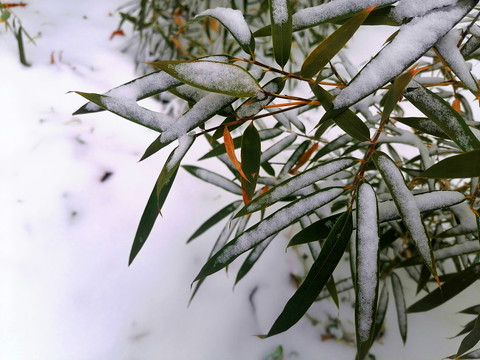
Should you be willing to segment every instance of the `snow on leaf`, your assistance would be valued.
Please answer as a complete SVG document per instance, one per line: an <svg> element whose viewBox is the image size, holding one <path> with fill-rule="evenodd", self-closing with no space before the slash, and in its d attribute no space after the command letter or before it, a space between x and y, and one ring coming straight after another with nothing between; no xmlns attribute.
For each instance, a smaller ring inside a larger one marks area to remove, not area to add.
<svg viewBox="0 0 480 360"><path fill-rule="evenodd" d="M211 258L203 267L197 276L195 280L198 280L216 272L225 267L241 254L253 248L267 238L277 233L292 224L298 221L302 217L310 213L328 203L339 196L343 193L343 188L328 188L295 201L287 205L251 227L230 242Z"/></svg>
<svg viewBox="0 0 480 360"><path fill-rule="evenodd" d="M256 96L261 90L260 86L255 78L243 68L237 65L223 62L199 60L188 60L186 61L162 61L150 63L154 66L166 72L185 83L209 91L237 97L249 97Z"/></svg>
<svg viewBox="0 0 480 360"><path fill-rule="evenodd" d="M335 0L313 7L305 8L292 15L293 25L293 30L296 31L321 24L322 23L335 18L339 18L354 12L360 11L376 5L383 5L392 4L398 0Z"/></svg>
<svg viewBox="0 0 480 360"><path fill-rule="evenodd" d="M472 253L480 251L479 245L477 241L469 241L464 243L448 246L440 249L434 250L434 256L436 260L441 260L453 257ZM402 267L421 264L422 260L417 257L412 257L400 263L400 267Z"/></svg>
<svg viewBox="0 0 480 360"><path fill-rule="evenodd" d="M402 22L405 18L411 18L425 15L428 11L446 6L456 5L457 0L424 0L420 1L416 0L400 0L397 5L392 11L392 15L398 22Z"/></svg>
<svg viewBox="0 0 480 360"><path fill-rule="evenodd" d="M345 108L357 102L378 89L397 76L417 60L460 21L472 8L478 1L470 0L464 0L453 6L433 10L422 17L418 17L406 24L402 25L396 37L381 50L355 77L346 88L342 90L333 103L335 109Z"/></svg>
<svg viewBox="0 0 480 360"><path fill-rule="evenodd" d="M240 216L262 209L307 186L315 183L320 180L343 170L350 167L356 163L356 160L352 158L343 158L330 161L309 169L284 181L278 185L272 188L262 195L255 199L241 210L236 216Z"/></svg>
<svg viewBox="0 0 480 360"><path fill-rule="evenodd" d="M437 277L436 269L431 246L425 227L422 221L420 209L418 208L413 195L406 185L403 176L393 161L386 154L380 153L374 156L375 163L388 187L400 215L409 232L411 238L421 256L433 275Z"/></svg>
<svg viewBox="0 0 480 360"><path fill-rule="evenodd" d="M290 55L292 40L292 8L290 0L269 0L270 10L272 41L275 60L279 66L283 68L289 59Z"/></svg>
<svg viewBox="0 0 480 360"><path fill-rule="evenodd" d="M457 236L477 232L477 220L476 216L467 203L462 203L451 207L450 209L458 220L459 224L450 228L435 236L440 237L446 237Z"/></svg>
<svg viewBox="0 0 480 360"><path fill-rule="evenodd" d="M404 94L405 97L439 127L464 151L471 151L475 149L480 149L480 142L475 136L462 117L444 100L438 95L417 83L416 81L412 81L408 86Z"/></svg>
<svg viewBox="0 0 480 360"><path fill-rule="evenodd" d="M223 24L237 41L241 47L247 54L252 55L255 49L255 41L250 29L241 11L229 8L217 7L213 9L208 9L198 14L193 20L199 20L207 16L213 17Z"/></svg>
<svg viewBox="0 0 480 360"><path fill-rule="evenodd" d="M280 153L289 146L296 140L297 136L297 135L293 133L282 139L264 151L262 153L260 162L263 163L269 160L275 156Z"/></svg>
<svg viewBox="0 0 480 360"><path fill-rule="evenodd" d="M453 29L437 42L435 48L449 67L458 77L472 93L476 96L479 90L476 79L473 76L468 65L457 46L457 45L461 39L462 31L458 29Z"/></svg>
<svg viewBox="0 0 480 360"><path fill-rule="evenodd" d="M379 247L378 222L378 208L376 196L373 188L368 184L364 183L359 186L357 200L357 209L356 214L357 218L356 243L356 260L357 266L355 314L356 329L358 356L359 360L363 359L367 354L372 342L375 320L375 316L378 291L378 269Z"/></svg>
<svg viewBox="0 0 480 360"><path fill-rule="evenodd" d="M205 181L206 182L219 187L234 194L238 195L242 195L241 187L235 183L228 179L222 176L205 169L194 166L186 165L182 167L193 175Z"/></svg>
<svg viewBox="0 0 480 360"><path fill-rule="evenodd" d="M256 246L249 254L242 265L238 272L235 281L235 285L247 274L263 253L271 242L272 242L276 235L272 235L264 241Z"/></svg>

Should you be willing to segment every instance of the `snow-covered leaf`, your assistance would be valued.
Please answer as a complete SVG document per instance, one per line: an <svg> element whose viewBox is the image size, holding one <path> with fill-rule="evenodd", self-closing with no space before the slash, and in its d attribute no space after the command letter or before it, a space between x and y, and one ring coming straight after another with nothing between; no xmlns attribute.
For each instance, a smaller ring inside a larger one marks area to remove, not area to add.
<svg viewBox="0 0 480 360"><path fill-rule="evenodd" d="M357 202L357 209L356 214L357 218L356 241L356 290L355 313L356 334L357 342L357 359L362 360L367 355L373 340L379 279L378 274L379 245L378 210L376 195L373 189L369 184L363 183L358 187Z"/></svg>
<svg viewBox="0 0 480 360"><path fill-rule="evenodd" d="M261 163L268 161L275 156L281 153L292 144L293 144L297 137L297 135L293 133L292 133L277 142L262 152L261 157Z"/></svg>
<svg viewBox="0 0 480 360"><path fill-rule="evenodd" d="M436 267L430 242L424 225L422 221L420 210L417 205L413 195L406 185L403 176L393 161L385 154L378 152L373 158L390 192L402 219L409 232L409 234L419 253L422 257L425 263L429 268L433 276L437 277Z"/></svg>
<svg viewBox="0 0 480 360"><path fill-rule="evenodd" d="M150 233L159 214L159 210L163 205L174 181L177 171L175 171L169 178L162 188L161 192L157 195L157 185L156 183L149 198L139 223L134 239L130 253L129 260L129 266L131 264L145 243Z"/></svg>
<svg viewBox="0 0 480 360"><path fill-rule="evenodd" d="M472 74L469 67L457 46L462 36L462 31L458 29L454 29L449 32L441 39L437 43L435 47L438 52L446 64L473 94L477 96L479 89L477 83L477 81Z"/></svg>
<svg viewBox="0 0 480 360"><path fill-rule="evenodd" d="M241 201L236 201L226 206L213 215L202 224L190 237L187 241L188 243L201 235L219 222L230 214L241 205Z"/></svg>
<svg viewBox="0 0 480 360"><path fill-rule="evenodd" d="M292 7L291 0L269 0L271 27L274 57L278 65L283 68L289 59L292 41Z"/></svg>
<svg viewBox="0 0 480 360"><path fill-rule="evenodd" d="M343 130L349 135L354 138L360 141L368 141L370 137L369 129L363 122L355 113L348 109L344 110L337 115L333 117L333 121ZM317 84L310 84L310 87L315 95L318 101L321 103L325 110L327 110L331 108L334 98L329 92L325 90ZM321 124L319 123L317 126Z"/></svg>
<svg viewBox="0 0 480 360"><path fill-rule="evenodd" d="M251 269L255 264L266 249L271 242L272 242L276 235L272 235L264 241L259 244L253 248L243 263L238 272L235 281L236 285Z"/></svg>
<svg viewBox="0 0 480 360"><path fill-rule="evenodd" d="M407 99L439 127L444 132L464 151L471 151L475 149L480 149L480 140L477 139L462 117L444 100L441 97L412 80L404 95Z"/></svg>
<svg viewBox="0 0 480 360"><path fill-rule="evenodd" d="M344 192L343 188L328 188L292 202L259 222L234 239L213 256L209 260L203 267L197 276L195 280L198 280L216 272L225 267L241 254L256 246L267 238L277 233L297 221L304 216L309 214L338 197Z"/></svg>
<svg viewBox="0 0 480 360"><path fill-rule="evenodd" d="M456 205L464 201L465 197L462 193L455 191L432 191L432 192L414 195L416 205L420 211L422 213L449 207ZM292 237L288 245L289 246L299 245L313 241L318 241L326 238L334 223L341 214L336 214L319 220L302 230ZM378 204L379 208L379 223L383 223L387 221L397 220L401 218L396 207L394 200L388 200ZM474 216L471 210L470 213ZM352 212L355 214L355 210Z"/></svg>
<svg viewBox="0 0 480 360"><path fill-rule="evenodd" d="M280 179L287 175L290 171L300 159L310 146L311 142L310 140L306 140L299 145L298 145L293 153L290 157L284 164L278 176Z"/></svg>
<svg viewBox="0 0 480 360"><path fill-rule="evenodd" d="M394 297L396 307L397 315L397 319L400 332L404 345L407 337L407 316L403 286L399 277L395 272L391 272L391 280Z"/></svg>
<svg viewBox="0 0 480 360"><path fill-rule="evenodd" d="M436 237L441 238L455 236L464 235L473 233L477 232L477 223L478 219L475 214L467 203L464 202L451 207L450 209L454 215L456 220L458 224L436 235Z"/></svg>
<svg viewBox="0 0 480 360"><path fill-rule="evenodd" d="M476 150L447 158L446 158L430 167L417 177L436 178L468 178L480 176L480 150Z"/></svg>
<svg viewBox="0 0 480 360"><path fill-rule="evenodd" d="M237 195L241 195L242 191L240 186L228 179L224 177L209 170L194 166L190 165L184 165L183 168L193 175L205 181L206 182L221 188L232 193Z"/></svg>
<svg viewBox="0 0 480 360"><path fill-rule="evenodd" d="M320 43L306 58L301 67L301 75L307 78L311 78L326 66L332 59L346 44L356 32L374 8L373 6L369 8L361 11L350 19L338 29Z"/></svg>
<svg viewBox="0 0 480 360"><path fill-rule="evenodd" d="M243 50L249 55L253 55L255 50L255 40L247 23L241 11L229 8L217 7L213 9L208 9L198 14L192 21L197 21L207 17L212 17L216 19L225 26L235 39Z"/></svg>
<svg viewBox="0 0 480 360"><path fill-rule="evenodd" d="M477 241L470 241L463 243L454 245L434 250L434 256L437 261L457 256L464 255L480 251L480 247ZM407 266L418 265L422 263L422 259L418 256L414 256L406 260L399 264L399 267L403 267Z"/></svg>
<svg viewBox="0 0 480 360"><path fill-rule="evenodd" d="M352 158L343 158L330 161L311 168L282 182L255 199L240 210L236 216L242 216L264 208L273 204L299 190L318 181L345 169L350 167L357 162Z"/></svg>
<svg viewBox="0 0 480 360"><path fill-rule="evenodd" d="M445 282L443 283L441 288L437 288L427 295L412 305L407 309L408 313L422 312L430 310L444 303L457 295L468 287L480 278L480 263L477 263L464 270L456 273Z"/></svg>
<svg viewBox="0 0 480 360"><path fill-rule="evenodd" d="M215 61L195 60L188 60L186 61L162 61L150 63L154 66L168 73L175 78L185 83L201 89L209 91L237 97L252 97L257 95L262 90L256 79L247 71L243 68L234 64Z"/></svg>
<svg viewBox="0 0 480 360"><path fill-rule="evenodd" d="M441 138L448 138L448 135L433 121L428 118L414 117L396 117L395 120L400 122L413 128L421 132Z"/></svg>
<svg viewBox="0 0 480 360"><path fill-rule="evenodd" d="M346 108L362 99L383 86L401 73L415 62L460 21L476 4L479 0L463 0L454 5L432 10L423 16L415 18L411 21L401 26L399 31L395 38L382 49L355 77L346 88L342 90L333 103L335 109Z"/></svg>
<svg viewBox="0 0 480 360"><path fill-rule="evenodd" d="M318 257L313 264L308 273L305 279L295 293L290 299L268 333L267 337L278 334L287 330L301 319L318 296L325 285L330 278L337 265L344 253L352 232L352 213L345 212L337 221L329 235Z"/></svg>
<svg viewBox="0 0 480 360"><path fill-rule="evenodd" d="M450 6L455 4L458 0L423 0L420 2L417 0L401 0L393 10L392 15L400 24L403 20L420 16L424 16L428 11L444 7L445 6Z"/></svg>

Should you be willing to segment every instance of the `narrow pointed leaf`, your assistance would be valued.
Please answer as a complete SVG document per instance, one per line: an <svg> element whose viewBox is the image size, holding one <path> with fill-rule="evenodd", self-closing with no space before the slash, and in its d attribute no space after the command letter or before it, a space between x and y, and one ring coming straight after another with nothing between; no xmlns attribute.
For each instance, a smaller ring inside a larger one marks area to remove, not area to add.
<svg viewBox="0 0 480 360"><path fill-rule="evenodd" d="M373 339L378 339L379 335L381 332L386 315L387 309L388 309L389 295L388 288L385 283L380 293L380 294L378 302L378 307L376 313L376 318L374 332Z"/></svg>
<svg viewBox="0 0 480 360"><path fill-rule="evenodd" d="M454 245L434 250L434 256L437 261L463 255L469 254L480 251L480 247L477 241L470 241L463 243ZM422 259L418 256L414 256L400 263L397 267L404 267L409 266L418 265L422 263Z"/></svg>
<svg viewBox="0 0 480 360"><path fill-rule="evenodd" d="M326 66L333 58L346 44L356 32L374 8L375 6L374 6L359 12L324 40L308 55L303 64L301 70L301 75L307 78L311 78Z"/></svg>
<svg viewBox="0 0 480 360"><path fill-rule="evenodd" d="M289 242L288 247L307 243L315 241L319 241L327 238L333 227L339 218L344 213L339 213L341 214L336 214L317 221L303 229L295 235Z"/></svg>
<svg viewBox="0 0 480 360"><path fill-rule="evenodd" d="M129 266L132 263L145 243L148 237L159 214L159 207L162 207L173 183L176 175L176 170L170 177L164 185L160 194L157 194L157 186L155 185L148 200L137 229L129 257Z"/></svg>
<svg viewBox="0 0 480 360"><path fill-rule="evenodd" d="M273 49L275 60L279 66L283 68L289 59L292 41L292 9L291 0L269 0L271 24L271 30L273 46Z"/></svg>
<svg viewBox="0 0 480 360"><path fill-rule="evenodd" d="M401 26L397 36L380 51L341 92L334 101L334 108L339 109L348 107L374 92L401 73L415 62L449 31L474 7L478 0L463 0L454 5L449 7L433 10L423 16ZM400 54L398 49L409 49Z"/></svg>
<svg viewBox="0 0 480 360"><path fill-rule="evenodd" d="M168 73L175 78L185 83L198 88L209 91L236 97L250 97L255 96L261 91L261 87L253 76L243 68L234 64L214 61L194 60L186 61L162 61L150 63L154 66Z"/></svg>
<svg viewBox="0 0 480 360"><path fill-rule="evenodd" d="M166 144L162 144L160 140L160 136L158 136L147 148L142 156L139 161L142 161L153 155L159 151L166 146Z"/></svg>
<svg viewBox="0 0 480 360"><path fill-rule="evenodd" d="M298 146L288 160L286 161L279 174L279 178L286 176L300 159L310 146L310 140L306 140Z"/></svg>
<svg viewBox="0 0 480 360"><path fill-rule="evenodd" d="M480 150L473 151L447 158L435 164L423 172L417 177L436 178L468 178L480 176Z"/></svg>
<svg viewBox="0 0 480 360"><path fill-rule="evenodd" d="M224 144L229 158L232 162L235 167L240 174L242 178L248 181L248 180L244 173L243 172L241 165L236 156L234 152L235 148L232 137L227 127L225 127L224 130Z"/></svg>
<svg viewBox="0 0 480 360"><path fill-rule="evenodd" d="M342 215L338 220L327 239L318 257L315 261L305 279L295 293L290 299L266 336L272 336L278 334L287 330L299 321L309 308L318 296L332 274L343 255L351 235L352 231L352 214L347 212Z"/></svg>
<svg viewBox="0 0 480 360"><path fill-rule="evenodd" d="M261 157L261 163L264 163L268 161L277 155L281 153L292 144L294 143L298 135L294 134L289 134L289 135L285 137L262 152Z"/></svg>
<svg viewBox="0 0 480 360"><path fill-rule="evenodd" d="M266 249L275 237L277 235L273 235L264 241L253 248L238 271L237 276L235 280L236 285L251 269L255 264Z"/></svg>
<svg viewBox="0 0 480 360"><path fill-rule="evenodd" d="M208 261L203 267L197 276L195 280L198 280L220 270L236 259L238 256L259 244L267 238L277 233L297 221L304 216L309 214L338 197L343 193L343 188L328 188L315 193L293 202L287 205L256 224L227 244Z"/></svg>
<svg viewBox="0 0 480 360"><path fill-rule="evenodd" d="M241 11L228 8L219 7L206 10L198 14L192 21L197 21L207 17L212 17L216 19L225 26L235 39L243 50L249 55L253 55L255 48L255 40L247 23Z"/></svg>
<svg viewBox="0 0 480 360"><path fill-rule="evenodd" d="M480 303L479 305L475 305L462 310L463 311L459 311L459 313L466 314L479 315L480 313Z"/></svg>
<svg viewBox="0 0 480 360"><path fill-rule="evenodd" d="M416 130L431 135L441 138L449 138L449 136L433 121L428 118L414 117L402 117L400 118L394 118L395 120L400 122L411 127Z"/></svg>
<svg viewBox="0 0 480 360"><path fill-rule="evenodd" d="M410 313L428 311L444 303L457 295L468 287L480 278L480 264L476 263L463 271L457 273L443 283L441 288L436 289L409 307L407 310Z"/></svg>
<svg viewBox="0 0 480 360"><path fill-rule="evenodd" d="M436 267L430 242L424 225L422 221L420 209L418 208L413 195L406 185L403 176L393 161L386 155L382 153L377 154L373 158L390 192L402 219L409 232L409 234L419 253L422 257L425 263L429 268L434 277L437 277Z"/></svg>
<svg viewBox="0 0 480 360"><path fill-rule="evenodd" d="M372 344L373 338L377 303L379 279L378 274L379 249L378 208L376 196L373 188L369 185L364 183L359 186L357 198L357 207L356 254L357 274L356 285L355 317L357 346L357 359L361 360L365 358Z"/></svg>
<svg viewBox="0 0 480 360"><path fill-rule="evenodd" d="M346 111L341 111L332 118L335 123L350 136L360 141L368 141L370 137L369 129L363 122L355 113L348 109L344 110ZM310 84L310 87L314 93L318 100L326 110L330 109L334 98L329 92L325 90L317 84ZM321 125L319 123L317 126Z"/></svg>
<svg viewBox="0 0 480 360"><path fill-rule="evenodd" d="M187 241L188 243L201 235L219 222L230 214L236 209L238 208L241 203L240 201L236 201L226 206L213 215L202 224L190 237Z"/></svg>
<svg viewBox="0 0 480 360"><path fill-rule="evenodd" d="M455 355L450 356L449 359L456 359L460 360L467 359L480 359L480 348L479 348L459 357L458 357Z"/></svg>
<svg viewBox="0 0 480 360"><path fill-rule="evenodd" d="M355 159L351 158L343 158L334 160L318 165L288 179L272 188L260 196L256 198L242 209L239 212L236 216L242 216L259 210L269 206L290 195L296 191L343 170L350 167L356 163Z"/></svg>
<svg viewBox="0 0 480 360"><path fill-rule="evenodd" d="M211 184L219 187L225 190L237 195L241 195L242 193L240 186L228 179L222 176L208 170L199 167L188 165L183 166L183 168L193 175Z"/></svg>
<svg viewBox="0 0 480 360"><path fill-rule="evenodd" d="M394 297L396 307L398 324L401 336L404 344L405 344L407 336L407 316L403 286L399 277L394 271L391 275L391 279Z"/></svg>
<svg viewBox="0 0 480 360"><path fill-rule="evenodd" d="M430 119L460 147L464 151L471 151L475 149L480 149L480 140L477 139L463 119L449 104L438 95L427 89L414 81L411 82L404 95L409 101Z"/></svg>
<svg viewBox="0 0 480 360"><path fill-rule="evenodd" d="M457 352L457 356L459 356L463 354L475 346L480 340L480 315L479 315L476 320L474 324L474 327L461 342L459 349Z"/></svg>
<svg viewBox="0 0 480 360"><path fill-rule="evenodd" d="M259 174L261 159L261 140L258 132L252 122L245 130L242 137L241 155L242 168L246 178L241 177L242 189L242 193L244 197L244 202L246 203L250 202L254 195Z"/></svg>

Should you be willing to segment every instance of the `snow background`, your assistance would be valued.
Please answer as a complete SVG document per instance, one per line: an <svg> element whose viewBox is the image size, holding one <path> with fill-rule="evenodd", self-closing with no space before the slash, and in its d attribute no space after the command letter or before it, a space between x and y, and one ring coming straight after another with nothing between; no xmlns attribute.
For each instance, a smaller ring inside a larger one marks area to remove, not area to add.
<svg viewBox="0 0 480 360"><path fill-rule="evenodd" d="M324 326L313 327L305 319L288 332L263 341L253 336L267 331L293 292L288 272L299 268L294 251L284 252L286 239L276 238L254 269L232 292L233 277L242 261L232 264L229 278L221 271L206 281L189 308L190 284L205 260L220 229L216 228L187 246L184 242L203 221L235 198L180 171L151 237L131 267L126 266L135 231L148 196L170 148L143 162L137 161L157 134L106 112L75 117L70 114L86 102L80 97L67 91L103 92L136 77L132 56L121 52L124 39L117 37L110 41L109 37L119 21L115 11L125 0L67 2L51 0L31 0L24 9L14 9L31 35L36 37L36 46L26 44L27 59L33 66L27 69L18 62L16 43L11 33L0 30L0 102L2 129L0 137L2 171L0 195L0 359L67 359L74 360L119 359L126 360L149 359L263 359L279 345L283 345L288 359L354 359L355 348L333 341L321 341ZM472 304L476 290L472 287L464 293L464 302L448 303L435 311L410 316L407 346L403 347L397 330L395 309L391 297L383 345L375 345L372 352L380 359L443 358L457 349L461 339L449 340L471 317L452 314ZM350 51L357 51L359 64L373 55L390 32L380 37L380 28L368 28L356 37ZM330 301L315 306L316 317L337 316L337 310ZM208 145L197 141L183 163L193 164ZM345 302L340 313L345 323L353 325L353 309ZM148 108L159 110L160 104L146 101ZM113 175L104 182L100 181L107 171Z"/></svg>

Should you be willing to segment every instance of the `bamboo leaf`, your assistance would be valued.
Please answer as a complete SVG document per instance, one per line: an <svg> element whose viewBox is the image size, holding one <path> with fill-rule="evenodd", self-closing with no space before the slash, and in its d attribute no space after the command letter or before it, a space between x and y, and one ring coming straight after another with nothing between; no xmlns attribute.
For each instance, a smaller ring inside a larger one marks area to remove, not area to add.
<svg viewBox="0 0 480 360"><path fill-rule="evenodd" d="M249 181L243 172L242 167L236 156L234 151L235 149L232 137L227 127L224 127L224 143L229 159L230 159L237 170L240 173L241 177L247 181Z"/></svg>
<svg viewBox="0 0 480 360"><path fill-rule="evenodd" d="M343 193L343 188L328 188L292 202L264 219L251 227L227 244L222 249L209 259L200 271L195 280L198 280L216 272L223 268L235 260L238 256L259 244L267 238L277 233L292 224L296 222L301 218L328 203Z"/></svg>
<svg viewBox="0 0 480 360"><path fill-rule="evenodd" d="M307 243L315 241L319 241L327 238L333 227L339 218L343 213L339 213L341 214L336 214L317 221L303 229L293 236L288 245L288 247Z"/></svg>
<svg viewBox="0 0 480 360"><path fill-rule="evenodd" d="M407 309L408 313L421 312L430 310L444 303L457 295L468 287L480 278L480 264L478 262L464 270L455 274L445 282L443 283L441 288L436 289L412 305Z"/></svg>
<svg viewBox="0 0 480 360"><path fill-rule="evenodd" d="M255 199L240 210L236 216L242 216L265 208L275 203L301 189L318 181L350 167L356 163L355 159L351 158L342 158L340 159L332 160L311 168L280 183Z"/></svg>
<svg viewBox="0 0 480 360"><path fill-rule="evenodd" d="M480 150L473 151L447 158L433 165L423 172L417 177L436 178L468 178L480 176Z"/></svg>
<svg viewBox="0 0 480 360"><path fill-rule="evenodd" d="M226 178L211 171L199 167L188 165L183 166L183 168L193 175L202 180L206 182L219 187L225 190L237 195L241 195L242 193L240 186Z"/></svg>
<svg viewBox="0 0 480 360"><path fill-rule="evenodd" d="M360 141L368 141L370 138L370 133L368 127L363 122L355 113L348 109L342 111L333 116L333 121L350 136ZM327 111L331 108L334 97L327 91L318 85L310 83L310 87L318 100ZM327 123L325 122L319 121L321 122L316 126Z"/></svg>
<svg viewBox="0 0 480 360"><path fill-rule="evenodd" d="M399 277L396 273L392 272L391 277L392 286L396 308L398 324L401 336L404 344L405 344L407 336L407 316L403 286Z"/></svg>
<svg viewBox="0 0 480 360"><path fill-rule="evenodd" d="M217 7L217 8L205 10L197 15L192 21L198 21L203 19L206 17L212 17L216 19L226 27L243 50L248 54L253 56L255 48L255 40L247 23L241 11L229 8Z"/></svg>
<svg viewBox="0 0 480 360"><path fill-rule="evenodd" d="M243 68L234 64L214 61L196 60L188 60L186 61L162 61L150 63L153 66L166 72L175 78L185 83L198 88L209 91L236 97L250 97L255 96L261 91L261 87L253 76Z"/></svg>
<svg viewBox="0 0 480 360"><path fill-rule="evenodd" d="M385 154L378 152L373 158L378 169L387 185L402 219L409 232L409 234L419 253L435 278L438 279L432 248L424 225L422 221L420 209L418 208L413 195L406 185L401 173L393 161Z"/></svg>
<svg viewBox="0 0 480 360"><path fill-rule="evenodd" d="M287 330L300 320L315 300L331 276L341 258L344 253L352 232L352 214L347 212L342 215L338 220L327 239L318 257L315 261L305 279L293 296L292 296L266 336L268 337L278 334Z"/></svg>
<svg viewBox="0 0 480 360"><path fill-rule="evenodd" d="M389 298L389 296L388 287L384 284L380 293L379 299L378 302L378 307L376 313L376 318L374 332L373 339L378 339L380 333L381 333L388 306Z"/></svg>
<svg viewBox="0 0 480 360"><path fill-rule="evenodd" d="M463 119L449 104L438 95L427 89L414 81L412 81L403 95L416 107L430 119L460 147L464 151L471 151L475 149L480 149L480 140L477 139Z"/></svg>
<svg viewBox="0 0 480 360"><path fill-rule="evenodd" d="M479 305L475 305L462 310L458 312L464 314L468 314L479 315L480 313L480 303Z"/></svg>
<svg viewBox="0 0 480 360"><path fill-rule="evenodd" d="M147 148L142 156L139 161L142 161L153 155L165 147L168 144L165 144L161 143L160 138L160 136L158 136Z"/></svg>
<svg viewBox="0 0 480 360"><path fill-rule="evenodd" d="M243 263L238 272L235 281L236 285L251 269L255 264L266 249L275 237L277 235L273 235L264 241L253 248Z"/></svg>
<svg viewBox="0 0 480 360"><path fill-rule="evenodd" d="M417 130L421 132L441 138L449 138L449 136L433 121L428 118L414 117L395 117L394 119Z"/></svg>
<svg viewBox="0 0 480 360"><path fill-rule="evenodd" d="M470 241L458 244L434 250L434 256L437 261L463 255L469 254L480 251L480 248L477 241ZM418 256L414 256L407 259L399 264L398 267L404 267L409 266L418 265L422 263L422 258Z"/></svg>
<svg viewBox="0 0 480 360"><path fill-rule="evenodd" d="M366 357L373 341L379 282L378 272L379 252L378 206L376 196L373 189L370 185L363 183L358 187L357 202L357 209L356 213L357 219L356 242L356 261L357 267L355 313L355 320L357 344L357 359L362 360Z"/></svg>
<svg viewBox="0 0 480 360"><path fill-rule="evenodd" d="M258 132L252 122L245 130L242 137L241 154L242 168L246 178L241 177L243 199L245 203L249 203L254 195L259 174L261 159L261 140Z"/></svg>
<svg viewBox="0 0 480 360"><path fill-rule="evenodd" d="M479 315L476 320L473 328L462 341L460 345L459 349L457 352L457 356L459 356L463 354L475 346L480 340L480 315Z"/></svg>
<svg viewBox="0 0 480 360"><path fill-rule="evenodd" d="M234 211L241 203L240 201L236 201L226 206L213 215L202 224L190 237L187 241L188 244L190 242L201 235L206 231L215 225Z"/></svg>
<svg viewBox="0 0 480 360"><path fill-rule="evenodd" d="M159 210L163 205L174 181L177 171L175 171L166 182L162 188L161 192L157 195L157 186L156 183L149 198L143 213L135 235L129 258L129 266L132 263L144 245L148 237L159 214Z"/></svg>
<svg viewBox="0 0 480 360"><path fill-rule="evenodd" d="M307 57L304 62L301 69L301 75L307 78L311 78L326 66L338 52L342 49L355 33L375 7L374 6L361 11L355 15L318 45Z"/></svg>
<svg viewBox="0 0 480 360"><path fill-rule="evenodd" d="M269 0L271 24L271 30L273 46L273 49L275 60L279 66L283 68L289 59L292 41L292 5L290 0Z"/></svg>

